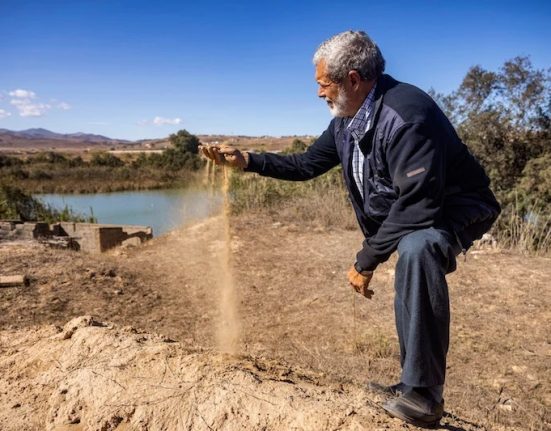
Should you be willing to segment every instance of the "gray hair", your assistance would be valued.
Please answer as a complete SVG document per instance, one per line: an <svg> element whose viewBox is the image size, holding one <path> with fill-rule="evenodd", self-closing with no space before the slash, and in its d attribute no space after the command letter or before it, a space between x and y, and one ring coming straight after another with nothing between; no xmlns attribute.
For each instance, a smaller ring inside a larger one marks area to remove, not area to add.
<svg viewBox="0 0 551 431"><path fill-rule="evenodd" d="M385 61L378 46L373 42L365 32L361 31L346 31L335 35L322 43L314 54L313 61L316 66L323 59L326 64L329 78L336 83L341 83L345 78L350 70L356 70L363 80L372 80L376 79L384 72L385 66Z"/></svg>

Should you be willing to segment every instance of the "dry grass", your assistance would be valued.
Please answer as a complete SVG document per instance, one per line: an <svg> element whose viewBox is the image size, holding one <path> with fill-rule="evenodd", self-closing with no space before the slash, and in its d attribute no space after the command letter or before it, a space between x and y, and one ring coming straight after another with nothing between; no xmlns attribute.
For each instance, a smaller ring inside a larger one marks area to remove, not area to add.
<svg viewBox="0 0 551 431"><path fill-rule="evenodd" d="M236 215L250 213L266 214L282 222L291 223L299 223L322 228L332 228L357 229L357 222L343 184L341 168L337 168L322 176L310 181L302 182L289 182L248 174L233 174L230 189L231 193L232 213ZM551 252L551 216L545 206L537 204L528 209L523 209L515 202L506 207L492 230L493 235L497 240L499 248L513 250L529 255L549 256Z"/></svg>
<svg viewBox="0 0 551 431"><path fill-rule="evenodd" d="M499 244L502 248L513 249L525 253L543 256L551 254L551 216L547 207L547 212L545 206L537 203L527 210L523 211L520 209L519 204L516 202L506 208L498 221L494 230Z"/></svg>
<svg viewBox="0 0 551 431"><path fill-rule="evenodd" d="M282 222L299 222L323 228L330 228L337 227L347 229L357 229L357 222L346 191L343 185L342 170L337 168L322 176L310 181L302 182L283 181L254 175L237 173L232 175L230 187L232 211L233 215L255 212L261 212L270 214Z"/></svg>

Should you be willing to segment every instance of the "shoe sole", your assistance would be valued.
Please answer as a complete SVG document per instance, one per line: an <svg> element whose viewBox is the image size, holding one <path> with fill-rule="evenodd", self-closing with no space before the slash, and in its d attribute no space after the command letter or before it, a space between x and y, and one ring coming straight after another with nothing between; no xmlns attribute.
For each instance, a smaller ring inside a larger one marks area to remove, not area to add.
<svg viewBox="0 0 551 431"><path fill-rule="evenodd" d="M408 423L419 427L426 428L437 428L440 424L440 419L433 422L425 422L419 421L406 415L405 415L398 411L393 411L388 409L383 406L384 411L392 417L400 419Z"/></svg>

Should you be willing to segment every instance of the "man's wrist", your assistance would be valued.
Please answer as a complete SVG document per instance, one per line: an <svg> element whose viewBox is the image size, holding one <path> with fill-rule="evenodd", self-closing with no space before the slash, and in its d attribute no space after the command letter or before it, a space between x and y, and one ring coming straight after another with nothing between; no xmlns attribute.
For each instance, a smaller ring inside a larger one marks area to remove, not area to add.
<svg viewBox="0 0 551 431"><path fill-rule="evenodd" d="M358 263L359 262L355 262L354 267L356 271L360 274L364 276L369 276L373 274L373 271L371 270L365 270L360 267Z"/></svg>
<svg viewBox="0 0 551 431"><path fill-rule="evenodd" d="M243 152L242 153L245 164L243 167L243 169L246 169L248 167L249 163L249 153L245 151Z"/></svg>

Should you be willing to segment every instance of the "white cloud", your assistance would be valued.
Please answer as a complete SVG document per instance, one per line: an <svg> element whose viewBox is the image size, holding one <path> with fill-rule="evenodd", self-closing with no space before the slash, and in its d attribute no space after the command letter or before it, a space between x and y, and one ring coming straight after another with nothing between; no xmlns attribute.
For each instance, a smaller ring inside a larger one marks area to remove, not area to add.
<svg viewBox="0 0 551 431"><path fill-rule="evenodd" d="M159 117L161 116L157 116L153 119L152 123L157 126L168 125L177 125L181 123L183 119L177 118L172 118L174 119Z"/></svg>
<svg viewBox="0 0 551 431"><path fill-rule="evenodd" d="M20 89L16 89L8 93L11 97L10 104L16 108L21 117L39 117L44 115L48 111L54 108L62 110L69 110L71 107L67 102L58 102L54 99L52 103L43 103L36 100L36 93L30 90ZM55 102L55 106L51 104Z"/></svg>
<svg viewBox="0 0 551 431"><path fill-rule="evenodd" d="M15 98L28 99L33 99L37 96L36 95L33 91L21 89L17 89L7 93L11 96Z"/></svg>
<svg viewBox="0 0 551 431"><path fill-rule="evenodd" d="M29 99L15 98L10 101L11 104L16 107L21 117L39 117L44 115L47 111L51 109L51 105L47 104L39 103L34 103Z"/></svg>
<svg viewBox="0 0 551 431"><path fill-rule="evenodd" d="M5 109L0 109L0 119L5 118L6 118L12 115L10 112L3 110Z"/></svg>

